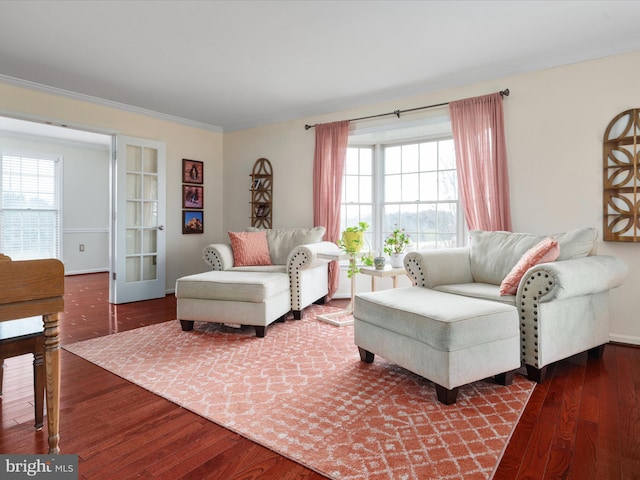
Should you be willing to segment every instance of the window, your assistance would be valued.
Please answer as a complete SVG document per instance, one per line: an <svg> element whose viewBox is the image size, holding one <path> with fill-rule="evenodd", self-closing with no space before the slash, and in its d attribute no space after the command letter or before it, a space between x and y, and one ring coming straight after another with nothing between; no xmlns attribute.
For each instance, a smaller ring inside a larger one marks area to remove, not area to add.
<svg viewBox="0 0 640 480"><path fill-rule="evenodd" d="M349 226L356 226L361 222L367 222L371 227L373 223L374 195L373 157L373 147L348 147L345 162L341 212L341 232ZM365 234L365 241L373 248L371 230Z"/></svg>
<svg viewBox="0 0 640 480"><path fill-rule="evenodd" d="M421 139L401 142L348 147L344 174L341 231L362 221L369 223L371 231L366 236L370 248L375 252L381 252L385 237L395 228L404 229L410 235L414 249L423 249L459 246L464 244L464 222L458 194L454 146L450 135L435 138Z"/></svg>
<svg viewBox="0 0 640 480"><path fill-rule="evenodd" d="M9 155L4 154L1 157L0 234L0 251L15 260L47 258L60 258L60 208L58 170L58 157Z"/></svg>

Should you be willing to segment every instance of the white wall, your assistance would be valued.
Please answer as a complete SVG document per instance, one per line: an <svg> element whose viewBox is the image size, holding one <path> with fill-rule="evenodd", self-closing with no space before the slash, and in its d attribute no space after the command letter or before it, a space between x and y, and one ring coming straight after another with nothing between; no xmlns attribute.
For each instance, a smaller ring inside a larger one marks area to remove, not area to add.
<svg viewBox="0 0 640 480"><path fill-rule="evenodd" d="M0 150L34 154L51 154L60 156L62 160L62 224L61 228L62 258L66 274L89 273L109 270L109 151L107 147L79 144L66 141L52 141L48 139L33 137L29 139L8 134L0 135ZM84 252L79 251L79 244L84 245Z"/></svg>
<svg viewBox="0 0 640 480"><path fill-rule="evenodd" d="M167 147L167 223L165 232L167 236L167 291L173 291L176 279L182 276L207 270L200 253L204 245L220 238L222 233L222 186L223 182L222 147L223 137L222 133L192 127L169 121L52 94L0 83L0 111L15 117L46 119L76 127L89 127L104 133L119 134L164 141ZM182 224L181 174L183 158L204 161L204 234L182 235ZM73 238L70 243L78 240Z"/></svg>
<svg viewBox="0 0 640 480"><path fill-rule="evenodd" d="M304 124L333 121L432 104L490 93L509 88L512 94L504 102L513 224L514 230L541 234L560 232L585 226L597 227L602 238L602 139L608 122L621 111L640 106L640 90L636 84L640 74L640 52L627 54L503 79L345 111L226 134L224 140L225 169L224 174L224 231L243 229L248 223L248 175L254 160L262 156L269 158L274 165L274 227L308 226L312 224L312 170L315 130L304 131ZM640 344L640 322L636 321L640 307L640 297L633 290L640 280L640 245L599 242L599 253L619 256L629 264L631 272L626 284L612 292L612 313L611 340ZM368 289L367 282L358 282L359 288ZM348 282L343 278L341 292Z"/></svg>

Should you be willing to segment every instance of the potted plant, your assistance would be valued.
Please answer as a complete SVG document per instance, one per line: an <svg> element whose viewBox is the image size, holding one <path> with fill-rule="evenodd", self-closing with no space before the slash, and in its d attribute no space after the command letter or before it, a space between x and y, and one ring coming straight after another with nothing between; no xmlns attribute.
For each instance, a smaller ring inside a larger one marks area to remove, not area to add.
<svg viewBox="0 0 640 480"><path fill-rule="evenodd" d="M344 252L348 254L356 254L360 252L365 242L364 235L370 225L366 222L359 222L358 226L348 227L342 232L341 239L339 245Z"/></svg>
<svg viewBox="0 0 640 480"><path fill-rule="evenodd" d="M411 242L409 235L405 233L404 229L395 228L392 233L388 235L385 241L383 251L390 256L390 262L392 267L402 267L406 248Z"/></svg>
<svg viewBox="0 0 640 480"><path fill-rule="evenodd" d="M339 242L339 246L343 252L347 253L350 257L349 263L349 267L347 271L348 278L350 278L360 270L356 265L356 257L366 242L364 234L369 227L369 223L360 221L357 226L352 227L348 227L343 231ZM364 264L369 266L373 265L373 256L370 252L362 255L361 259Z"/></svg>

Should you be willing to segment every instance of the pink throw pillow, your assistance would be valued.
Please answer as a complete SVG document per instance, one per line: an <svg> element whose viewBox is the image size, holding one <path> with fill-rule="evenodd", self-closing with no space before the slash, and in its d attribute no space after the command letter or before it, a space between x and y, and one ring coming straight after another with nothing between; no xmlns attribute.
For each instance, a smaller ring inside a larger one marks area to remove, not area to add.
<svg viewBox="0 0 640 480"><path fill-rule="evenodd" d="M271 265L271 261L266 236L266 231L260 231L258 232L228 232L234 257L234 266L244 266Z"/></svg>
<svg viewBox="0 0 640 480"><path fill-rule="evenodd" d="M551 238L546 238L526 252L501 283L500 288L500 296L516 294L518 286L522 278L528 269L537 264L555 261L559 257L560 249L557 241Z"/></svg>

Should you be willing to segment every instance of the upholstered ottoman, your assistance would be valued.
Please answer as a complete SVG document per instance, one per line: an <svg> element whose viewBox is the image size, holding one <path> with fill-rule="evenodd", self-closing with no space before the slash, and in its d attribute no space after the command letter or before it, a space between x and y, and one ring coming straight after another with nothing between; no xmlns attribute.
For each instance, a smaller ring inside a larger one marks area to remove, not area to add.
<svg viewBox="0 0 640 480"><path fill-rule="evenodd" d="M239 271L211 271L180 278L176 281L175 295L177 299L177 316L181 323L183 331L193 330L194 321L226 323L255 326L256 336L265 337L266 327L273 322L285 316L291 310L289 280L287 273Z"/></svg>
<svg viewBox="0 0 640 480"><path fill-rule="evenodd" d="M515 306L412 286L408 287L358 294L355 299L354 308L355 343L358 347L362 361L372 363L376 354L434 382L438 399L445 404L455 403L459 386L495 375L497 382L507 385L513 380L514 371L520 367L518 315Z"/></svg>

